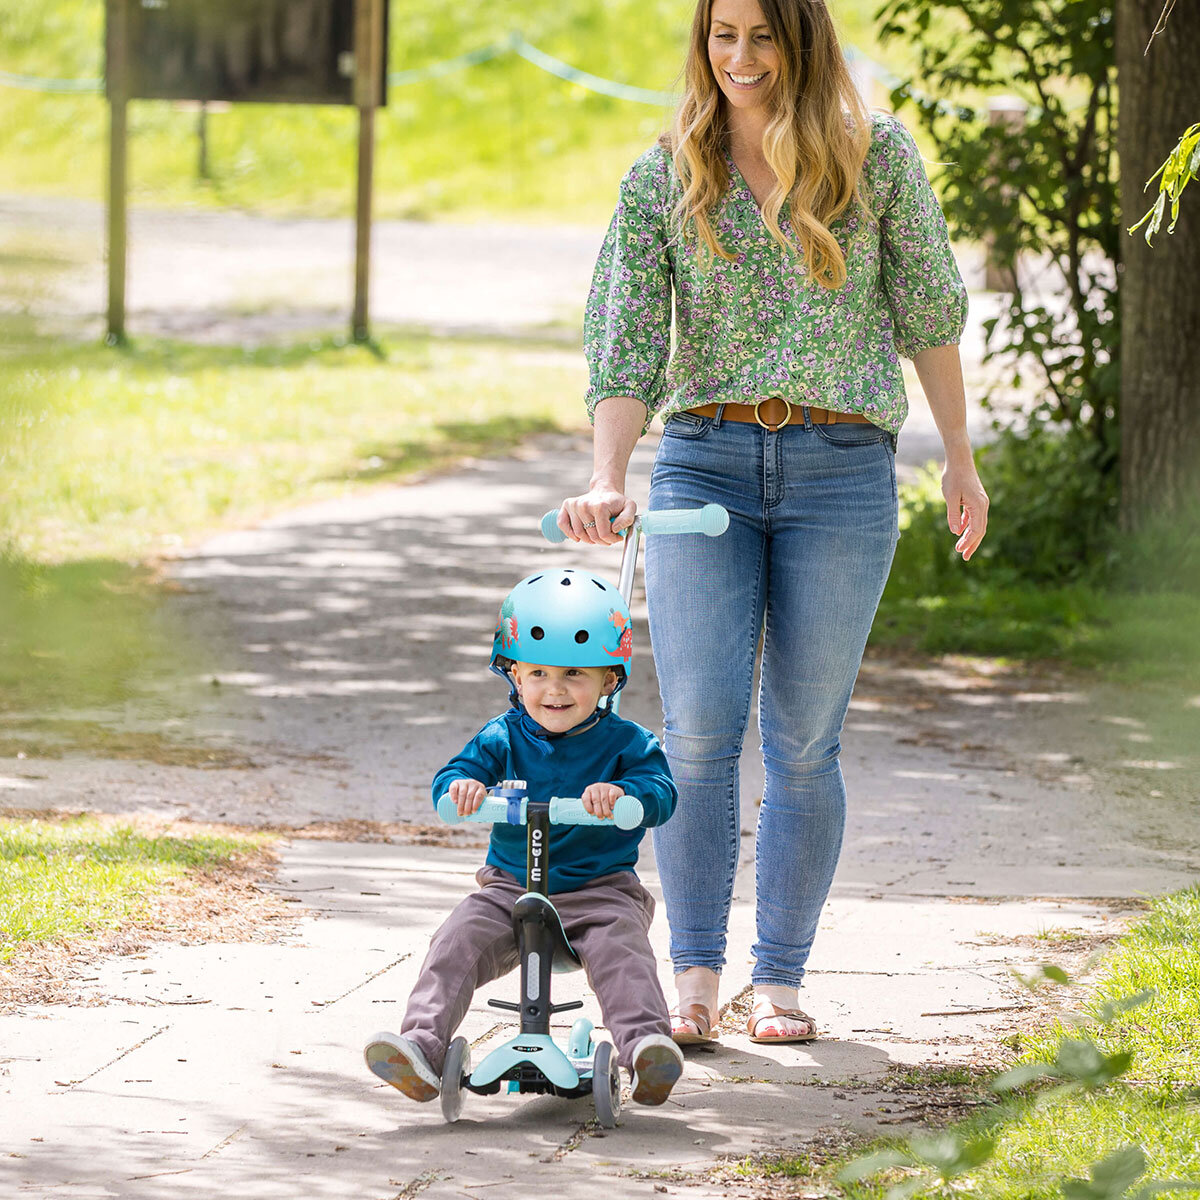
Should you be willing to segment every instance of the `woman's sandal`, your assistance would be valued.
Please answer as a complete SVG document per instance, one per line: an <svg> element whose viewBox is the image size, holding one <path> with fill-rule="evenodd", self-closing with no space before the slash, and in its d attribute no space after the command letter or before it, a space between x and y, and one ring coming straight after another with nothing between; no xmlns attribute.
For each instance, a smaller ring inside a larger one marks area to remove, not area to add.
<svg viewBox="0 0 1200 1200"><path fill-rule="evenodd" d="M671 1038L677 1045L684 1046L703 1044L710 1044L717 1041L716 1018L710 1009L699 1003L680 1004L670 1013L671 1027Z"/></svg>
<svg viewBox="0 0 1200 1200"><path fill-rule="evenodd" d="M756 1003L747 1022L746 1029L752 1043L784 1043L807 1042L814 1040L818 1037L816 1021L800 1009L780 1009L764 998ZM757 1035L757 1029L762 1023L774 1020L776 1018L789 1018L806 1023L809 1031L804 1034L781 1034L762 1036Z"/></svg>

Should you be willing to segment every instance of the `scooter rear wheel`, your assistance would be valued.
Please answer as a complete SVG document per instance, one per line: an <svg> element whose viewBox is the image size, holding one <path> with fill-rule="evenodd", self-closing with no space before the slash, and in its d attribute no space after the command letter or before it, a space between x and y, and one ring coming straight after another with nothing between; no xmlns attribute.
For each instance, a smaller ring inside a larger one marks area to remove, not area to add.
<svg viewBox="0 0 1200 1200"><path fill-rule="evenodd" d="M616 1127L621 1107L621 1084L616 1051L612 1043L603 1041L597 1044L593 1064L592 1090L597 1118L602 1128L609 1129Z"/></svg>
<svg viewBox="0 0 1200 1200"><path fill-rule="evenodd" d="M463 1036L453 1039L446 1053L443 1069L440 1096L441 1106L444 1119L449 1123L456 1122L461 1114L463 1098L463 1081L470 1074L471 1068L469 1043Z"/></svg>

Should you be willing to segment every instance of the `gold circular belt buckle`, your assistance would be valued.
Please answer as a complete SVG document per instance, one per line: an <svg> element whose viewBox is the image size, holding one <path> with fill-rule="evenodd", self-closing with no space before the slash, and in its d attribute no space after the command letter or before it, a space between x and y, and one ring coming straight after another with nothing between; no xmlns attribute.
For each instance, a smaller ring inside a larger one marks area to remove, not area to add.
<svg viewBox="0 0 1200 1200"><path fill-rule="evenodd" d="M788 425L792 417L792 407L788 402L776 397L771 397L754 404L754 416L756 421L760 426L768 431L777 431ZM785 405L785 414L782 421L773 426L762 419L759 410L761 405L773 399L778 399Z"/></svg>

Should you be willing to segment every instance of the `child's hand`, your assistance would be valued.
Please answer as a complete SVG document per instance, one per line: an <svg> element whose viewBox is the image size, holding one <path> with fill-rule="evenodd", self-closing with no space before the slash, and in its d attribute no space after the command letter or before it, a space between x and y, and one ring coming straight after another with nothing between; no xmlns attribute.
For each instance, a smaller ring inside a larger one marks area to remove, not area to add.
<svg viewBox="0 0 1200 1200"><path fill-rule="evenodd" d="M613 807L618 799L624 794L623 789L612 783L594 783L584 790L581 798L584 808L593 815L605 818L611 818L613 814Z"/></svg>
<svg viewBox="0 0 1200 1200"><path fill-rule="evenodd" d="M450 783L449 794L455 803L459 816L467 816L477 811L487 795L487 789L483 783L473 779L458 779Z"/></svg>

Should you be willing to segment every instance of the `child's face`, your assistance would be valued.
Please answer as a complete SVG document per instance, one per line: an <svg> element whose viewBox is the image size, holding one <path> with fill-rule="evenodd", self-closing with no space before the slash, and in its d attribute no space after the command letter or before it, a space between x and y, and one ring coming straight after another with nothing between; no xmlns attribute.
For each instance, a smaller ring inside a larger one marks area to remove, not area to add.
<svg viewBox="0 0 1200 1200"><path fill-rule="evenodd" d="M515 662L510 670L519 695L529 715L546 730L557 733L566 732L589 718L596 708L601 696L611 694L618 682L614 670L602 667L564 667Z"/></svg>

